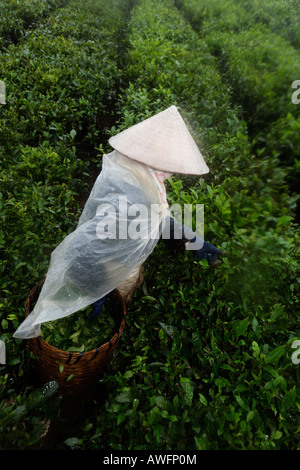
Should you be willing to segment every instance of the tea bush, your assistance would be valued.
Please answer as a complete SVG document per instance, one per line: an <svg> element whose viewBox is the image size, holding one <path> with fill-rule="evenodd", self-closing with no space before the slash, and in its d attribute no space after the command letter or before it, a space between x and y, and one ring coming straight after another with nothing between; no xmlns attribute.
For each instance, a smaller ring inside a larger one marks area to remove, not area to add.
<svg viewBox="0 0 300 470"><path fill-rule="evenodd" d="M5 48L11 43L15 44L27 34L28 30L38 27L45 17L52 12L52 11L65 5L68 0L5 0L0 2L0 12L1 16L0 29L0 50Z"/></svg>
<svg viewBox="0 0 300 470"><path fill-rule="evenodd" d="M8 47L5 53L0 56L1 77L6 84L8 105L1 108L1 145L6 152L14 152L14 147L22 143L33 146L45 143L61 147L70 143L70 132L74 137L76 142L81 142L81 147L85 146L86 153L99 144L99 132L108 125L113 113L112 104L118 89L118 79L120 75L117 65L117 37L104 27L101 12L101 2L98 6L98 12L90 9L78 15L78 6L75 2L51 17L48 22L28 35L26 42ZM120 20L117 14L114 20L117 24ZM107 28L111 27L108 21Z"/></svg>
<svg viewBox="0 0 300 470"><path fill-rule="evenodd" d="M1 118L0 151L2 165L2 212L5 247L12 245L18 254L14 262L18 269L22 266L27 273L14 278L19 284L22 279L25 288L29 289L24 280L36 274L32 259L38 264L38 252L49 257L49 251L45 252L46 247L53 248L74 225L77 209L74 198L82 183L81 178L96 154L95 147L99 142L99 129L104 129L109 111L118 88L117 45L114 41L114 34L103 27L104 17L99 15L103 2L97 2L97 7L84 10L78 15L78 2L73 2L28 36L26 42L8 47L6 52L0 56L1 73L7 88L7 105L0 107ZM122 9L115 4L116 15L111 9L107 26L119 23ZM8 255L4 264L12 267L10 258L14 254L14 249L8 249ZM87 25L82 39L78 39L85 20ZM86 35L89 28L91 39ZM99 37L95 37L98 27ZM24 261L19 265L20 257ZM76 26L76 19L81 26Z"/></svg>
<svg viewBox="0 0 300 470"><path fill-rule="evenodd" d="M236 35L214 34L199 35L183 15L185 1L150 0L115 2L113 11L103 2L90 0L75 11L73 1L15 49L8 47L8 66L3 61L6 81L11 77L9 99L18 103L17 83L21 88L19 109L14 105L3 116L6 121L0 143L3 157L1 215L4 225L1 248L5 248L2 327L9 358L4 396L2 446L7 447L12 439L15 448L40 447L39 437L48 430L45 418L61 423L55 414L60 405L56 402L44 411L44 403L30 409L30 390L24 389L25 373L32 363L21 343L10 338L23 316L23 302L32 280L38 280L45 270L51 250L74 225L78 211L74 199L83 172L87 172L85 148L103 147L109 136L173 104L178 106L210 167L210 173L202 177L174 175L166 182L169 204L203 204L205 208L205 239L227 252L217 269L210 268L206 261L196 262L192 252L172 249L162 240L144 265L145 282L135 291L119 346L113 359L98 381L107 393L95 398L88 414L77 428L66 433L64 447L85 450L205 450L296 450L299 437L297 425L299 368L292 360L294 340L299 339L299 229L295 221L296 196L288 189L286 165L280 165L278 148L289 148L293 152L298 119L293 109L285 113L286 94L279 89L281 108L272 127L262 121L269 134L268 147L254 145L249 105L237 101L232 94L234 80L247 82L247 94L259 95L254 111L269 102L256 82L260 76L268 78L269 65L283 63L285 42L279 39L275 43L265 42L266 60L273 60L247 78L236 61L246 64L249 51L232 49L228 55L233 74L226 75L215 49L228 50ZM253 33L255 42L262 31L245 23L245 31L235 32L239 39ZM234 3L228 1L213 22L230 22L227 8ZM17 423L24 419L24 426L13 441L11 422ZM86 79L91 87L84 93L84 104L77 101ZM97 83L104 83L101 105L97 101ZM38 47L44 51L49 69L38 57ZM36 106L32 109L26 99L31 89ZM24 61L24 50L30 50L28 62ZM28 74L18 68L28 63ZM252 53L260 61L260 48ZM56 112L48 121L48 113L51 108ZM57 55L62 61L60 67L55 66ZM42 422L40 435L34 425ZM36 71L38 80L30 75L31 69ZM37 119L35 114L43 110L45 114ZM97 121L99 106L104 113ZM103 6L103 17L95 14ZM97 42L98 30L102 41Z"/></svg>
<svg viewBox="0 0 300 470"><path fill-rule="evenodd" d="M291 99L292 83L299 75L299 61L297 60L298 52L284 40L260 25L256 25L236 35L232 35L228 33L208 34L205 37L213 53L220 57L219 63L224 77L230 84L233 90L233 100L241 104L245 114L246 120L251 122L255 132L262 126L264 131L268 130L268 126L279 117L285 115L289 112L295 116L299 116L299 108L293 104Z"/></svg>
<svg viewBox="0 0 300 470"><path fill-rule="evenodd" d="M86 181L96 176L87 173L88 168L102 164L96 148L101 143L101 139L114 116L114 102L119 88L120 72L118 68L120 38L126 25L124 8L132 2L115 1L109 10L106 1L70 2L64 8L54 9L50 15L29 31L17 44L9 45L0 56L1 79L6 83L6 105L0 106L0 155L1 163L0 216L1 220L0 241L1 255L1 336L6 345L7 365L0 368L5 374L1 396L2 415L1 442L0 447L19 449L38 445L43 430L49 427L42 406L42 401L38 401L37 406L28 408L27 403L32 395L43 393L26 386L32 371L32 358L26 349L25 342L13 340L12 334L24 318L24 303L30 289L47 271L51 251L75 227L81 205L88 187ZM28 12L38 19L45 2L28 2ZM59 2L46 2L54 6ZM16 2L24 12L21 2Z"/></svg>
<svg viewBox="0 0 300 470"><path fill-rule="evenodd" d="M223 82L217 67L216 60L209 51L206 43L199 38L174 7L168 3L156 2L154 13L152 4L138 4L136 8L138 14L132 17L129 26L130 34L129 39L130 47L127 54L124 69L130 83L129 87L123 91L120 97L119 113L121 118L117 128L120 130L176 102L180 106L193 135L207 156L208 162L213 162L214 167L236 161L232 157L233 152L243 162L243 156L249 153L249 145L247 137L248 130L245 121L239 119L239 108L231 105L230 90ZM216 170L213 177L218 178Z"/></svg>
<svg viewBox="0 0 300 470"><path fill-rule="evenodd" d="M247 13L247 20L253 24L258 23L267 25L270 30L287 40L294 46L299 49L300 45L300 40L299 21L300 19L299 4L298 0L293 0L287 3L281 0L269 0L263 3L256 0L250 3L245 0L241 2L234 2L240 6L242 2L244 8Z"/></svg>
<svg viewBox="0 0 300 470"><path fill-rule="evenodd" d="M77 434L76 448L101 449L292 449L297 449L296 413L297 409L296 386L298 371L291 359L293 341L299 336L297 320L299 286L298 265L299 230L293 221L296 199L290 195L285 181L287 172L279 166L278 155L253 154L248 138L246 121L240 119L240 108L231 104L229 89L219 76L216 62L209 52L205 40L199 39L169 1L141 1L133 10L129 27L129 47L125 63L130 86L122 91L119 103L119 113L122 117L111 132L122 129L176 102L188 118L200 147L205 149L211 174L199 179L174 175L167 183L169 204L205 204L205 238L228 252L219 269L211 270L205 262L196 262L191 253L183 250L174 252L161 241L144 266L145 283L137 290L127 316L127 323L117 355L102 379L108 388L108 398L96 411L96 420L88 433Z"/></svg>
<svg viewBox="0 0 300 470"><path fill-rule="evenodd" d="M265 2L258 7L258 2L253 6L247 6L246 2L238 3L230 0L216 6L214 2L183 0L180 4L181 10L192 23L207 44L210 51L218 58L219 70L224 80L231 89L232 101L240 106L241 116L247 123L252 142L253 148L260 148L265 150L265 155L275 152L280 156L280 162L289 170L287 175L292 191L297 191L299 148L299 112L300 108L293 103L292 98L293 90L292 85L300 74L299 53L297 44L291 45L287 39L278 34L278 29L288 31L280 27L280 21L285 21L295 25L295 35L300 30L296 25L299 20L299 14L297 9L292 3L287 6L284 16L279 13L284 7L283 2ZM270 8L275 9L276 13L268 17L273 25L277 24L278 28L271 28L267 21L259 18L264 18ZM243 7L248 11L243 14ZM294 37L291 32L289 37Z"/></svg>
<svg viewBox="0 0 300 470"><path fill-rule="evenodd" d="M257 24L265 25L271 31L284 38L298 49L300 44L299 27L299 9L298 0L287 2L283 0L268 0L262 3L257 0L252 1L251 3L246 0L225 0L221 3L215 0L210 1L206 0L194 1L196 0L175 0L175 4L187 15L193 26L203 37L211 32L213 27L214 32L230 32L234 34L243 30L247 30Z"/></svg>

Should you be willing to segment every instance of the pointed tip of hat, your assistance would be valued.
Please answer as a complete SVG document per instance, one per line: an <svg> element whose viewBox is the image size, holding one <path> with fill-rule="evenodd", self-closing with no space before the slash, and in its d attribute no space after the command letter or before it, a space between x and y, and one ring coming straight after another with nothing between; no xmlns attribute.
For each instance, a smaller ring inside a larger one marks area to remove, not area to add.
<svg viewBox="0 0 300 470"><path fill-rule="evenodd" d="M124 155L154 168L174 173L191 174L204 174L210 172L203 157L188 129L176 106L173 105L159 113L136 124L114 136L109 139L109 144L116 150Z"/></svg>

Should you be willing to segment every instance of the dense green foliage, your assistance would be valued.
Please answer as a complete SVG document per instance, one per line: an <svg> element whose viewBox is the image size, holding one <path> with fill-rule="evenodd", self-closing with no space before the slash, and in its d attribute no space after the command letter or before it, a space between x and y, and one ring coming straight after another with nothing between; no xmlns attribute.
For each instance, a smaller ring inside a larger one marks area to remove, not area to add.
<svg viewBox="0 0 300 470"><path fill-rule="evenodd" d="M4 48L11 43L17 43L21 38L25 36L28 31L38 26L45 17L54 10L62 6L67 3L67 0L5 0L0 2L0 49Z"/></svg>
<svg viewBox="0 0 300 470"><path fill-rule="evenodd" d="M299 180L300 108L292 102L293 83L300 75L299 45L295 39L299 33L300 14L299 2L265 2L258 7L258 2L237 2L230 0L221 3L204 1L182 0L180 4L184 13L207 44L209 49L217 59L218 67L225 83L230 87L232 102L239 105L242 118L247 121L249 133L254 145L262 150L265 157L274 152L279 156L281 164L289 169L287 177L293 189L297 189ZM282 22L288 23L290 28L282 26ZM272 25L265 21L265 17L269 18ZM279 33L279 29L284 32L284 38ZM272 8L272 15L267 14ZM284 8L285 15L281 14Z"/></svg>
<svg viewBox="0 0 300 470"><path fill-rule="evenodd" d="M75 225L94 165L99 173L102 152L110 135L174 104L179 107L207 161L211 173L201 178L175 175L167 181L169 204L205 204L205 239L228 252L217 269L210 268L205 261L198 263L189 251L174 251L161 240L144 266L145 283L135 292L117 353L98 383L106 389L105 397L96 396L87 414L76 429L66 431L63 443L54 441L53 448L103 449L221 449L297 449L299 436L297 427L299 366L292 361L294 340L299 339L299 230L295 216L297 196L293 193L299 152L300 107L291 102L291 83L300 78L298 17L280 0L256 3L256 8L239 1L160 0L114 1L109 8L104 0L40 2L39 7L55 4L56 8L24 34L18 29L18 41L6 47L0 58L1 79L7 84L7 105L0 107L1 215L0 248L5 255L1 264L1 338L6 342L8 364L2 367L0 448L40 448L51 421L56 423L61 404L54 388L38 389L29 381L34 363L23 342L12 339L12 334L23 318L25 297L30 288L46 271L51 251ZM36 1L27 2L35 12Z"/></svg>
<svg viewBox="0 0 300 470"><path fill-rule="evenodd" d="M43 326L41 335L47 343L53 345L63 351L78 352L90 351L110 340L119 326L113 317L111 309L109 310L105 304L98 316L94 319L90 317L92 310L91 306L78 311L72 315L58 320L45 323Z"/></svg>

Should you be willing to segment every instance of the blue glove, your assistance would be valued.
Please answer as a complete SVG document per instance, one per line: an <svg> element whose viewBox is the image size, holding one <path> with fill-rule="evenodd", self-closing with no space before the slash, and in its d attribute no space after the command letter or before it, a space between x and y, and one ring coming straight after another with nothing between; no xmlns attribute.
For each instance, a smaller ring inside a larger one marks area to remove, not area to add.
<svg viewBox="0 0 300 470"><path fill-rule="evenodd" d="M190 244L189 249L192 249L192 242L200 245L201 241L203 244L202 248L198 249L195 246L195 255L198 260L202 260L205 259L207 260L209 265L211 266L219 264L218 255L224 254L221 250L217 248L213 245L200 239L200 238L196 236L195 238L190 241Z"/></svg>
<svg viewBox="0 0 300 470"><path fill-rule="evenodd" d="M103 305L106 299L106 296L104 296L104 297L100 299L94 303L92 305L92 311L89 316L90 321L91 320L94 319L99 315L102 310Z"/></svg>

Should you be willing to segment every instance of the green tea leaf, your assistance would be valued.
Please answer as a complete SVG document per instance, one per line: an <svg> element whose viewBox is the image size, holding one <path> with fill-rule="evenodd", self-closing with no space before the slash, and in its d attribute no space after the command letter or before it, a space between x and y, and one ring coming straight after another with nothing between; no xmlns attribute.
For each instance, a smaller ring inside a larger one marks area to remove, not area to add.
<svg viewBox="0 0 300 470"><path fill-rule="evenodd" d="M296 397L296 388L294 387L286 393L283 398L281 402L281 411L283 412L290 408L292 408L291 407L295 401Z"/></svg>
<svg viewBox="0 0 300 470"><path fill-rule="evenodd" d="M267 356L265 360L266 363L268 364L277 362L280 358L285 352L286 347L284 346L279 346L270 352Z"/></svg>
<svg viewBox="0 0 300 470"><path fill-rule="evenodd" d="M73 128L70 132L70 135L72 139L74 139L76 135L76 132Z"/></svg>
<svg viewBox="0 0 300 470"><path fill-rule="evenodd" d="M167 409L169 405L169 403L167 399L165 397L161 396L157 396L155 402L159 407L163 409Z"/></svg>
<svg viewBox="0 0 300 470"><path fill-rule="evenodd" d="M130 391L124 391L126 392L122 392L116 396L115 400L118 402L123 403L127 403L131 402L131 395Z"/></svg>
<svg viewBox="0 0 300 470"><path fill-rule="evenodd" d="M134 371L130 370L128 370L128 372L127 370L123 376L125 379L128 379L132 377L135 373Z"/></svg>
<svg viewBox="0 0 300 470"><path fill-rule="evenodd" d="M126 417L125 413L120 413L117 418L117 425L121 424L126 418Z"/></svg>
<svg viewBox="0 0 300 470"><path fill-rule="evenodd" d="M260 349L258 343L255 341L253 341L252 344L253 356L255 357L259 357L260 351Z"/></svg>
<svg viewBox="0 0 300 470"><path fill-rule="evenodd" d="M237 323L236 328L235 337L238 338L240 337L238 336L243 336L245 333L248 327L250 319L247 317Z"/></svg>
<svg viewBox="0 0 300 470"><path fill-rule="evenodd" d="M174 334L174 327L173 327L170 325L168 325L162 322L158 322L160 325L162 329L166 334L172 338L173 338Z"/></svg>
<svg viewBox="0 0 300 470"><path fill-rule="evenodd" d="M204 395L200 393L199 394L199 399L202 404L206 406L207 406L207 401Z"/></svg>

